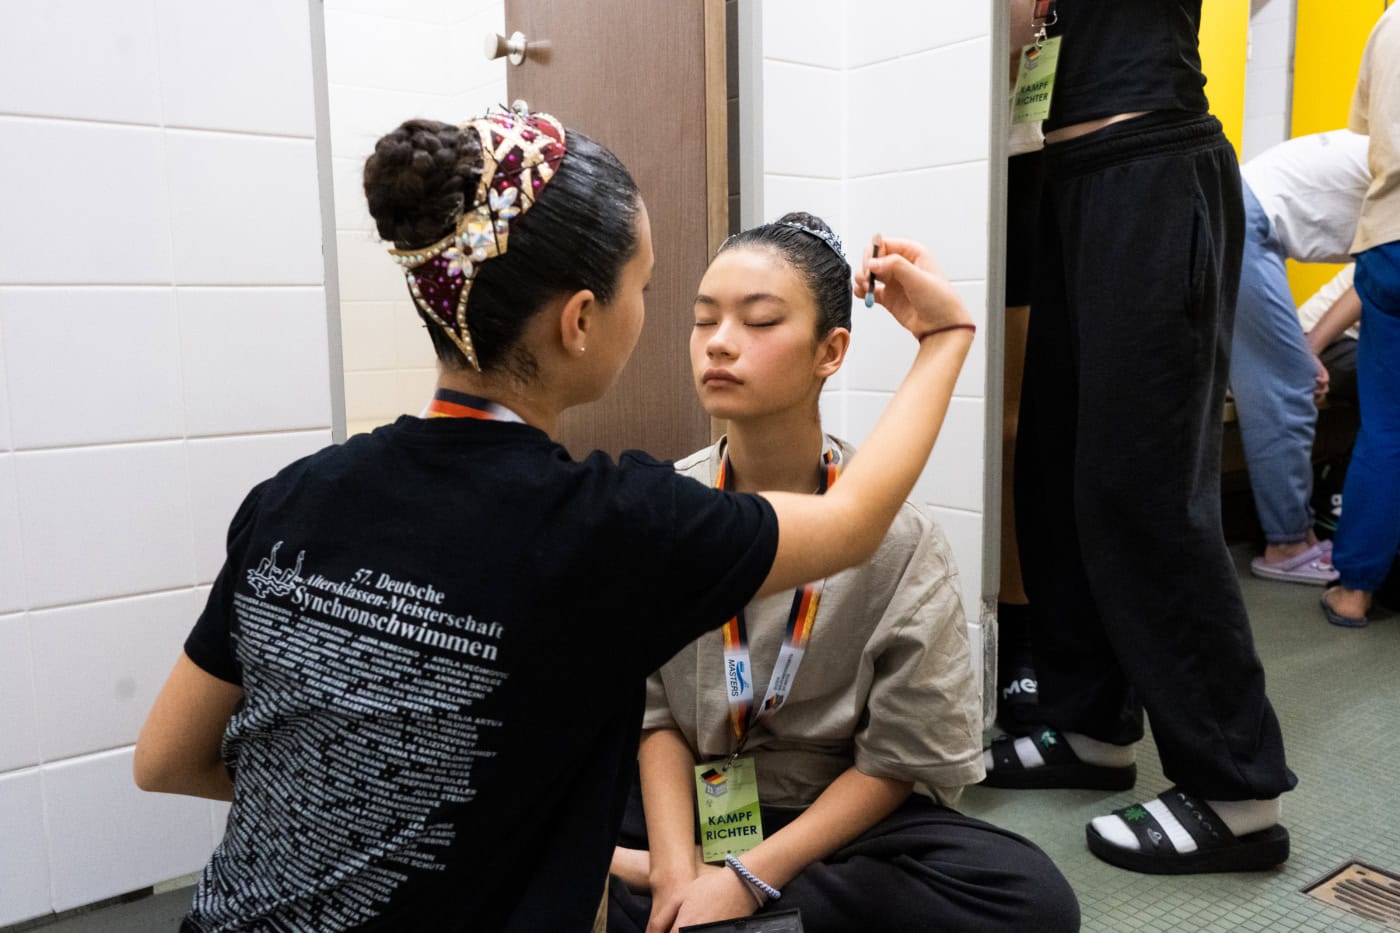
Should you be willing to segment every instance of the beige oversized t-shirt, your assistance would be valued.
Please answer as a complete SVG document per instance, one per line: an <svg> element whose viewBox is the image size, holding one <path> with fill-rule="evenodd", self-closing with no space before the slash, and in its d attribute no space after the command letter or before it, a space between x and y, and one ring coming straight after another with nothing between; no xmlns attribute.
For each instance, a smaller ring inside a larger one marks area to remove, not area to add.
<svg viewBox="0 0 1400 933"><path fill-rule="evenodd" d="M1400 240L1400 3L1387 9L1373 29L1363 55L1351 108L1349 127L1353 132L1370 135L1368 162L1372 180L1361 209L1361 214L1351 252L1357 254L1373 247Z"/></svg>
<svg viewBox="0 0 1400 933"><path fill-rule="evenodd" d="M906 502L872 561L827 579L809 643L787 702L752 731L745 752L754 756L762 804L793 807L808 805L852 764L867 775L917 782L951 806L964 786L982 779L980 714L957 575L950 548L938 526ZM727 756L735 742L723 680L722 634L716 629L680 651L648 680L645 729L678 728L700 762ZM755 701L762 702L783 639L793 594L785 592L755 600L745 609ZM678 471L712 486L722 459L722 441L675 464ZM847 463L855 449L838 440Z"/></svg>

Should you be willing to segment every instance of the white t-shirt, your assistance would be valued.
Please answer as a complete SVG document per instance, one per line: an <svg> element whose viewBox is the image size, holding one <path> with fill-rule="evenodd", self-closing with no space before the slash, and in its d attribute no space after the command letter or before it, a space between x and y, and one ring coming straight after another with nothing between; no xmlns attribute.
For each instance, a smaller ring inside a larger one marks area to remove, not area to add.
<svg viewBox="0 0 1400 933"><path fill-rule="evenodd" d="M1351 109L1349 127L1357 133L1370 133L1369 164L1373 180L1366 195L1351 253L1359 253L1379 245L1400 240L1400 11L1400 6L1392 5L1380 18L1369 38L1363 56Z"/></svg>
<svg viewBox="0 0 1400 933"><path fill-rule="evenodd" d="M1287 257L1304 262L1348 262L1362 203L1372 179L1367 164L1368 138L1346 130L1335 131L1298 137L1273 146L1244 165L1242 174L1269 218Z"/></svg>
<svg viewBox="0 0 1400 933"><path fill-rule="evenodd" d="M1355 267L1353 262L1347 265L1298 308L1298 314L1304 333L1310 332L1317 324L1323 315L1345 291L1352 287ZM1344 335L1353 339L1359 339L1359 323L1345 331Z"/></svg>
<svg viewBox="0 0 1400 933"><path fill-rule="evenodd" d="M1041 123L1037 121L1032 123L1011 123L1008 134L1008 156L1013 157L1038 151L1044 148L1044 137Z"/></svg>

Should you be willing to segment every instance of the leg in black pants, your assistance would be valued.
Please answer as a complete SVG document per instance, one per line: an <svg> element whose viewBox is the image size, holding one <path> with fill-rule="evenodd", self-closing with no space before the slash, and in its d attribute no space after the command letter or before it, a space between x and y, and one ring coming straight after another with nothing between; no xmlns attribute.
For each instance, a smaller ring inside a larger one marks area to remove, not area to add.
<svg viewBox="0 0 1400 933"><path fill-rule="evenodd" d="M827 859L809 866L783 889L782 901L772 903L770 910L799 909L807 933L921 933L928 930L1035 932L1078 931L1080 919L1077 900L1070 886L1047 856L1026 839L915 796L884 820ZM640 933L645 930L651 904L649 896L628 891L616 877L609 884L609 933ZM620 846L645 849L647 844L640 794L634 789L623 824ZM763 808L764 834L771 835L802 812Z"/></svg>
<svg viewBox="0 0 1400 933"><path fill-rule="evenodd" d="M1041 287L1028 341L1018 480L1018 512L1028 594L1051 622L1034 630L1041 712L1051 726L1124 745L1142 737L1141 708L1149 713L1168 779L1202 797L1217 800L1268 799L1297 783L1285 764L1280 728L1264 692L1264 677L1220 526L1219 489L1221 414L1244 228L1238 166L1213 117L1155 113L1047 149L1047 187L1042 213Z"/></svg>

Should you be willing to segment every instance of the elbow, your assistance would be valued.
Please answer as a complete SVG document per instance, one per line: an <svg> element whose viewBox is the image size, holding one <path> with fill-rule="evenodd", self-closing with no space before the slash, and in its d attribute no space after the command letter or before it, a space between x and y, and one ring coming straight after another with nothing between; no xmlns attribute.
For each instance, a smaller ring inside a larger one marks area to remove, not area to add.
<svg viewBox="0 0 1400 933"><path fill-rule="evenodd" d="M132 773L134 782L138 789L148 792L159 792L163 790L162 777L159 771L145 762L138 749L133 761Z"/></svg>
<svg viewBox="0 0 1400 933"><path fill-rule="evenodd" d="M139 789L147 792L170 793L176 792L174 771L162 762L144 746L138 743L134 752L132 771L134 782Z"/></svg>

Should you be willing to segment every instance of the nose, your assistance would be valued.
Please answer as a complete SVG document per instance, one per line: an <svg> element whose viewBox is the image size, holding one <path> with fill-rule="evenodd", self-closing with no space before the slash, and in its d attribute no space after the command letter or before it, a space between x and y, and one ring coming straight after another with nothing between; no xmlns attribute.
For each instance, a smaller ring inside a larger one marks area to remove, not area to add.
<svg viewBox="0 0 1400 933"><path fill-rule="evenodd" d="M706 353L708 358L732 358L736 355L737 345L735 338L734 322L723 319L716 324L710 334L706 346Z"/></svg>

